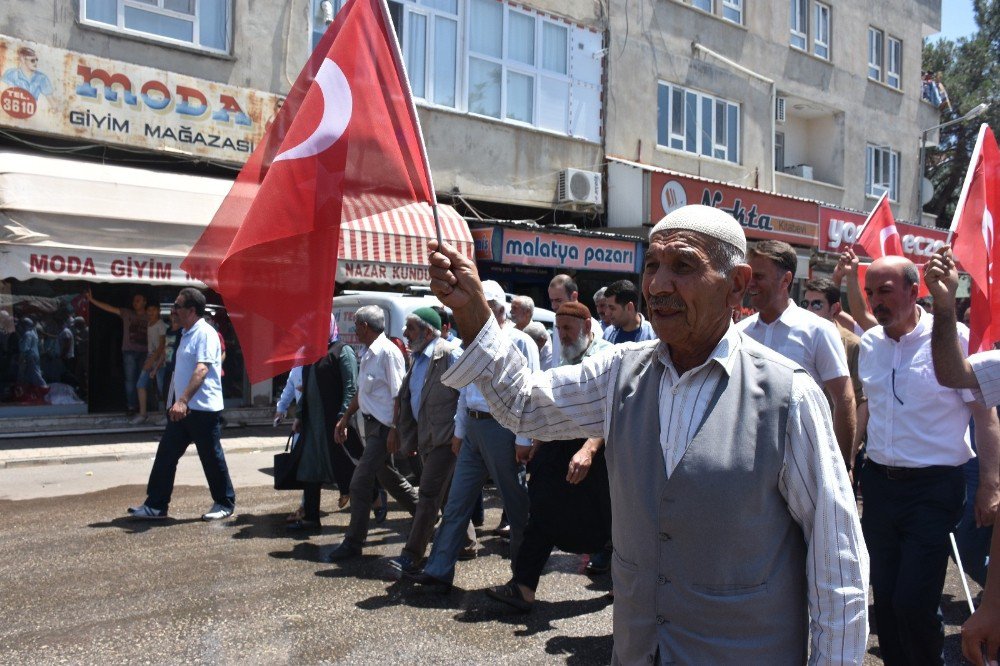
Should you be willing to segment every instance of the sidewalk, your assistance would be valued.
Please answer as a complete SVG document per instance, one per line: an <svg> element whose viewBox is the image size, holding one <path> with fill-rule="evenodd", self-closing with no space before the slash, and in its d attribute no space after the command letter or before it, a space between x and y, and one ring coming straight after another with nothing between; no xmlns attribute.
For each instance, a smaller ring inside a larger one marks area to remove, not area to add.
<svg viewBox="0 0 1000 666"><path fill-rule="evenodd" d="M0 439L0 468L8 468L75 463L116 461L130 459L152 458L155 454L162 428L144 428L124 432L60 435L40 437ZM227 454L262 451L278 451L284 448L289 426L275 428L268 426L246 426L230 425L224 429L222 437L223 448ZM191 446L185 455L196 455L195 447Z"/></svg>

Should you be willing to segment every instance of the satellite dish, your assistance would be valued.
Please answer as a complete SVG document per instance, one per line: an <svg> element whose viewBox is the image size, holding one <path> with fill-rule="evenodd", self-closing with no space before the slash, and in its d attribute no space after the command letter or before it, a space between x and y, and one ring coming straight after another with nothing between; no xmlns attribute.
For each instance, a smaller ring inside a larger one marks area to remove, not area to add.
<svg viewBox="0 0 1000 666"><path fill-rule="evenodd" d="M920 198L922 206L927 204L933 197L934 191L933 185L929 179L923 176L921 183L921 196Z"/></svg>

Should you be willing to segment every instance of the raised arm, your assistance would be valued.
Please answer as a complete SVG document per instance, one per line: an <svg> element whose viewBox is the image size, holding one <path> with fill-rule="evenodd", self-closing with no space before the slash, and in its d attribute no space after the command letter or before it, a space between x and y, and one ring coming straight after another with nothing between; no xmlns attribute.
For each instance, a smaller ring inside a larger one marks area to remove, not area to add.
<svg viewBox="0 0 1000 666"><path fill-rule="evenodd" d="M940 385L952 388L980 389L971 363L965 358L957 332L956 294L958 282L958 275L949 246L942 246L925 266L924 271L925 282L933 298L932 356L936 379Z"/></svg>
<svg viewBox="0 0 1000 666"><path fill-rule="evenodd" d="M862 291L858 273L858 266L860 262L857 256L851 248L847 248L842 254L834 273L835 282L838 277L842 280L846 280L847 286L848 301L852 317L864 331L879 325L872 314L868 309L867 303Z"/></svg>
<svg viewBox="0 0 1000 666"><path fill-rule="evenodd" d="M85 293L86 296L89 302L100 309L112 314L120 317L121 315L120 309L103 302L93 297L91 290L88 288Z"/></svg>

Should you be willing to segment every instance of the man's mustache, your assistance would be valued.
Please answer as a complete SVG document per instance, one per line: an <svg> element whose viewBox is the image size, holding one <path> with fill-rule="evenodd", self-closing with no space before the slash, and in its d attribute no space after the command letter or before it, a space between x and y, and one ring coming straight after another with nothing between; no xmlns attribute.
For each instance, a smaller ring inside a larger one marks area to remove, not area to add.
<svg viewBox="0 0 1000 666"><path fill-rule="evenodd" d="M665 309L679 311L686 311L686 305L680 297L675 295L662 295L658 296L650 296L647 302L649 309Z"/></svg>

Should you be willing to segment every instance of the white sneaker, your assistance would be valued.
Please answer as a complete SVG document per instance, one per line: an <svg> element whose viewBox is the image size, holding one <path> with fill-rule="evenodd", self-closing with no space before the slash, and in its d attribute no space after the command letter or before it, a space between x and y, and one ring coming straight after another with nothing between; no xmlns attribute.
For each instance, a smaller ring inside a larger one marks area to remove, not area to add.
<svg viewBox="0 0 1000 666"><path fill-rule="evenodd" d="M225 519L233 514L233 509L229 508L217 503L214 503L208 512L202 515L202 520L207 521L212 521Z"/></svg>
<svg viewBox="0 0 1000 666"><path fill-rule="evenodd" d="M139 520L161 520L167 517L166 511L155 509L144 504L136 507L129 507L127 511L131 518Z"/></svg>
<svg viewBox="0 0 1000 666"><path fill-rule="evenodd" d="M130 424L135 425L139 425L144 423L147 421L147 417L143 415L136 415L130 420Z"/></svg>

